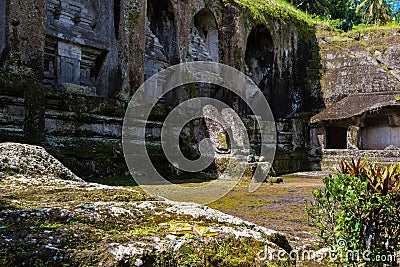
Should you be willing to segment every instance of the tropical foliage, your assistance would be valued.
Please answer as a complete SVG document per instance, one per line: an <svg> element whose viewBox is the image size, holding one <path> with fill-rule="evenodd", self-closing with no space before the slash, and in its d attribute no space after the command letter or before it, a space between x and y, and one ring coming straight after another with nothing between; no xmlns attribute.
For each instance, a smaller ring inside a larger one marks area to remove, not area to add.
<svg viewBox="0 0 400 267"><path fill-rule="evenodd" d="M385 24L394 20L399 20L400 1L394 0L290 0L293 5L306 12L313 15L329 21L338 28L345 30L350 30L355 25L362 23L368 25L374 24L375 25L380 25Z"/></svg>
<svg viewBox="0 0 400 267"><path fill-rule="evenodd" d="M346 255L347 251L357 252L359 257L353 253L352 257L338 257L334 260L340 263L357 263L363 266L381 266L377 260L383 256L394 255L399 248L400 236L400 164L393 164L386 167L360 160L341 161L339 168L331 175L324 179L325 188L313 192L315 200L311 202L306 201L306 210L312 223L316 225L320 230L319 234L325 244L330 246L333 250L341 255ZM361 256L368 251L368 260Z"/></svg>
<svg viewBox="0 0 400 267"><path fill-rule="evenodd" d="M371 22L375 24L384 24L392 20L391 16L393 11L392 11L391 7L386 1L382 0L364 0L359 4L357 5L356 12L357 14L361 14L364 20L365 19L368 25Z"/></svg>

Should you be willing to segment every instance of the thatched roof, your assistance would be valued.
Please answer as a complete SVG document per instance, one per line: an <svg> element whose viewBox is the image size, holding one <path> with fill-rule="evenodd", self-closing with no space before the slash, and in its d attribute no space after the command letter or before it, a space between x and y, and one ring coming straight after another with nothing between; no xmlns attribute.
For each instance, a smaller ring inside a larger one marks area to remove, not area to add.
<svg viewBox="0 0 400 267"><path fill-rule="evenodd" d="M324 121L333 121L347 119L352 117L361 115L369 111L379 110L384 107L393 106L400 106L400 101L396 101L395 98L400 93L387 93L385 94L366 94L352 95L344 98L326 109L320 113L311 118L311 124L315 124Z"/></svg>

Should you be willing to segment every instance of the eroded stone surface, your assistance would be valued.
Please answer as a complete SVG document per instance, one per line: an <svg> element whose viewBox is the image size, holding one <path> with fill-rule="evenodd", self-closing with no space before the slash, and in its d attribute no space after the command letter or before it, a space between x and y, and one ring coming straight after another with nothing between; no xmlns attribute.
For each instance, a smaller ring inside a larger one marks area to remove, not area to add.
<svg viewBox="0 0 400 267"><path fill-rule="evenodd" d="M42 147L10 143L0 143L0 171L6 175L13 174L19 174L29 176L38 176L53 177L76 181L84 182L61 164L61 163L48 153Z"/></svg>
<svg viewBox="0 0 400 267"><path fill-rule="evenodd" d="M373 30L364 33L360 32L352 33L349 37L344 37L326 42L320 36L321 57L324 68L324 74L322 78L322 82L325 104L329 106L349 95L364 93L372 93L395 92L400 90L398 77L396 76L398 72L398 60L400 52L397 39L396 29L389 29L385 30Z"/></svg>
<svg viewBox="0 0 400 267"><path fill-rule="evenodd" d="M67 263L71 266L91 265L102 266L121 266L128 263L132 265L139 262L150 264L164 264L163 260L168 261L172 252L173 258L185 257L189 255L203 255L208 262L207 256L217 254L218 250L235 243L240 247L245 245L247 259L239 259L242 252L230 251L235 259L255 264L257 255L263 248L264 244L269 243L275 250L280 248L269 241L269 236L278 234L276 232L207 207L189 203L178 203L165 200L155 200L134 189L119 187L113 187L87 183L77 178L73 180L62 180L58 174L60 169L67 171L41 148L8 143L1 145L1 181L2 193L0 197L0 243L3 252L0 256L0 265L30 265L42 263L57 265ZM220 233L216 238L206 238L190 235L183 237L170 236L168 229L168 224L177 221L187 222L194 225L211 226ZM29 161L36 167L20 174L11 173L6 171L17 167L22 171ZM234 266L221 258L222 266ZM4 162L4 158L10 158L8 163Z"/></svg>

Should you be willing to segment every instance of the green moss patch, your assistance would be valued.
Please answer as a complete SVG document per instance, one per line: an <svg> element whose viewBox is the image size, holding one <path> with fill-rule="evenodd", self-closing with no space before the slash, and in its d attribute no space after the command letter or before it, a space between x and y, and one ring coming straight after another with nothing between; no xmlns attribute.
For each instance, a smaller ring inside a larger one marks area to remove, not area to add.
<svg viewBox="0 0 400 267"><path fill-rule="evenodd" d="M213 238L200 237L195 235L173 236L169 233L168 225L175 222L182 222L220 229L224 228L239 232L249 228L243 225L235 225L225 222L218 222L214 219L202 216L196 218L190 215L182 214L168 209L170 204L150 198L136 187L112 187L82 182L64 181L49 177L26 177L19 174L13 177L7 176L2 180L3 193L0 197L0 231L4 239L0 240L0 244L3 249L0 253L0 264L6 266L19 266L24 264L30 266L133 266L139 260L145 263L145 266L258 266L257 257L258 253L263 250L266 241L259 240L254 237L236 237L228 232L220 232L218 236Z"/></svg>

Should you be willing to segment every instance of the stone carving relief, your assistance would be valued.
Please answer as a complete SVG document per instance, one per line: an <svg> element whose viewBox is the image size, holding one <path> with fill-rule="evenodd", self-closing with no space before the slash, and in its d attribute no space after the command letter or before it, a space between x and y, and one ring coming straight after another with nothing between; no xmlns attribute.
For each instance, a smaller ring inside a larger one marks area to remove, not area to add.
<svg viewBox="0 0 400 267"><path fill-rule="evenodd" d="M165 51L163 46L160 42L158 38L151 30L150 26L150 22L148 19L146 27L146 45L145 64L144 68L145 74L145 78L146 80L155 74L162 70L167 68L171 65L166 56ZM155 91L149 92L149 95L154 96L159 93L157 88L161 88L155 83L153 87Z"/></svg>
<svg viewBox="0 0 400 267"><path fill-rule="evenodd" d="M170 66L179 62L177 45L176 40L177 40L175 23L174 12L173 14L171 3L167 0L158 1L156 0L149 0L147 3L146 39L144 75L146 80L160 71L169 67ZM162 84L154 84L152 91L147 93L150 96L154 96L161 93L160 91L164 79L158 79L157 82ZM166 98L161 98L159 102L165 102ZM172 96L168 96L169 102L171 102Z"/></svg>
<svg viewBox="0 0 400 267"><path fill-rule="evenodd" d="M247 44L247 48L245 57L246 67L246 74L258 85L261 90L266 96L268 101L271 93L274 56L273 42L270 34L267 29L262 27L253 29L248 38Z"/></svg>
<svg viewBox="0 0 400 267"><path fill-rule="evenodd" d="M190 38L189 53L188 60L193 61L212 61L211 55L209 49L202 38L197 28L193 27L190 31Z"/></svg>
<svg viewBox="0 0 400 267"><path fill-rule="evenodd" d="M75 0L48 0L47 5L47 21L48 25L57 26L62 26L66 27L77 26L88 31L93 31L97 25L98 13L98 1L88 0L83 0L79 1Z"/></svg>
<svg viewBox="0 0 400 267"><path fill-rule="evenodd" d="M194 17L191 27L190 32L190 43L189 47L188 60L195 61L210 61L219 62L219 41L218 28L216 20L210 9L204 8L197 13Z"/></svg>
<svg viewBox="0 0 400 267"><path fill-rule="evenodd" d="M218 27L214 14L207 8L203 8L194 16L190 28L190 40L188 52L186 60L189 61L208 61L219 62L219 40ZM224 93L223 89L217 86L204 84L200 85L196 85L196 89L199 96L207 97L211 97L216 99L220 99L224 97Z"/></svg>
<svg viewBox="0 0 400 267"><path fill-rule="evenodd" d="M44 83L47 88L55 88L85 95L96 95L95 81L100 69L107 51L104 44L95 31L98 18L98 1L82 1L70 0L66 1L54 0L48 0L47 5L47 32L45 48L45 62Z"/></svg>
<svg viewBox="0 0 400 267"><path fill-rule="evenodd" d="M161 70L165 69L171 65L167 58L165 50L159 39L152 31L150 26L150 22L148 19L146 27L146 55L145 74L146 80Z"/></svg>
<svg viewBox="0 0 400 267"><path fill-rule="evenodd" d="M94 87L94 80L96 77L96 68L101 67L98 62L103 52L101 50L76 44L64 42L63 40L58 40L54 38L48 37L46 41L45 54L45 64L44 83L47 88L70 89L76 88L74 89L82 92L83 94L96 95L96 90Z"/></svg>

